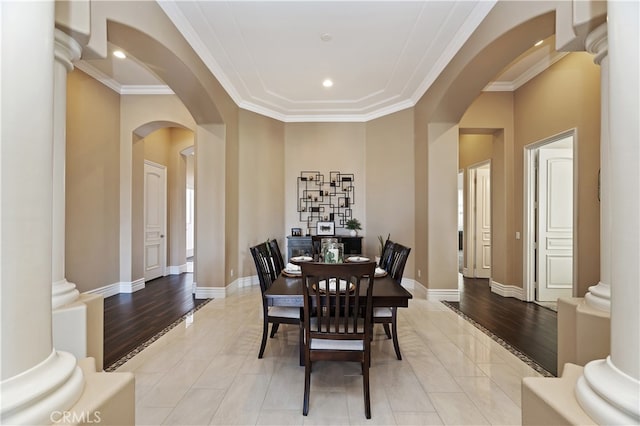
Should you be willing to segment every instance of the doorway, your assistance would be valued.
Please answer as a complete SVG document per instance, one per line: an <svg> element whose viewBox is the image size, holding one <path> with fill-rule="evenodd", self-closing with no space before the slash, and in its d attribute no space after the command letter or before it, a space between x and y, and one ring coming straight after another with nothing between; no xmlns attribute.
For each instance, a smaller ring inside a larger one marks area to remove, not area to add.
<svg viewBox="0 0 640 426"><path fill-rule="evenodd" d="M474 278L491 278L491 253L492 249L491 218L491 165L490 160L473 165L468 168L467 217L465 254L466 264L464 271L464 276Z"/></svg>
<svg viewBox="0 0 640 426"><path fill-rule="evenodd" d="M195 181L194 177L195 173L195 148L192 146L181 151L185 161L186 185L185 191L186 196L185 215L186 220L185 227L185 233L186 272L193 273L194 269L195 249Z"/></svg>
<svg viewBox="0 0 640 426"><path fill-rule="evenodd" d="M575 155L575 130L564 133L525 147L524 242L525 251L524 280L524 288L526 300L544 304L555 304L559 297L573 297L574 281L574 219L575 192L574 187L575 165L573 160Z"/></svg>

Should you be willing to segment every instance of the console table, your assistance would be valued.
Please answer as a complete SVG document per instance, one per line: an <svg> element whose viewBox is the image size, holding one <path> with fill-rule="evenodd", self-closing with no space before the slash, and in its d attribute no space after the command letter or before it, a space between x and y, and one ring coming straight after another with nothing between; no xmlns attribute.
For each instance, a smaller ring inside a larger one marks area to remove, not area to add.
<svg viewBox="0 0 640 426"><path fill-rule="evenodd" d="M312 239L322 237L302 236L287 236L287 261L292 257L299 256L311 256L313 252ZM349 236L333 236L329 238L337 238L339 243L340 242L344 244L344 256L354 254L362 254L362 237L360 236L353 237Z"/></svg>

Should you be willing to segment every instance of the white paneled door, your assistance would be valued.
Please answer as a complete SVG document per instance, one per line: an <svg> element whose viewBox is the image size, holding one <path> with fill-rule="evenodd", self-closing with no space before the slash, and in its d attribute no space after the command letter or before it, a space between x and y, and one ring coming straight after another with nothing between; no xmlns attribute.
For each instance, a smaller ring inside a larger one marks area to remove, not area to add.
<svg viewBox="0 0 640 426"><path fill-rule="evenodd" d="M537 245L538 253L537 294L536 301L555 301L560 297L571 297L573 282L573 149L540 148L538 154L538 227Z"/></svg>
<svg viewBox="0 0 640 426"><path fill-rule="evenodd" d="M166 203L166 167L151 162L145 161L144 174L144 247L145 282L165 275L166 263L166 212L167 208Z"/></svg>
<svg viewBox="0 0 640 426"><path fill-rule="evenodd" d="M476 233L475 238L475 276L479 278L491 278L491 216L490 175L491 170L489 164L479 167L475 169L476 174L475 179L475 194L476 198L475 209L475 221L476 225L475 229Z"/></svg>

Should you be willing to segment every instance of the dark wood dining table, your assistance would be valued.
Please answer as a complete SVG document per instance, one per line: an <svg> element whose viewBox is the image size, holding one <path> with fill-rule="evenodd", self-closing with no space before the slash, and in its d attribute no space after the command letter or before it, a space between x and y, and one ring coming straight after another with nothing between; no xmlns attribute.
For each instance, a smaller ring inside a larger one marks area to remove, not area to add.
<svg viewBox="0 0 640 426"><path fill-rule="evenodd" d="M281 273L265 293L266 298L269 306L279 306L300 307L304 307L302 284L303 286L302 276L287 276ZM408 307L409 300L412 299L412 294L388 275L374 278L373 301L374 307ZM364 286L361 290L361 295L365 297L367 288L368 287Z"/></svg>

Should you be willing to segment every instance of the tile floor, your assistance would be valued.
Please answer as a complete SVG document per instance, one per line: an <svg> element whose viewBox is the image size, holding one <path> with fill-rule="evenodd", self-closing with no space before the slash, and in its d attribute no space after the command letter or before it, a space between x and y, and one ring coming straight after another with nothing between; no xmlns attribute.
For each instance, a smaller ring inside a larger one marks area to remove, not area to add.
<svg viewBox="0 0 640 426"><path fill-rule="evenodd" d="M396 360L391 340L387 339L381 326L376 326L372 348L371 385L372 419L365 419L359 364L351 363L315 363L312 377L309 416L302 416L304 367L298 366L297 328L282 324L276 338L268 340L264 359L257 359L262 327L260 290L255 286L241 289L225 299L213 300L120 367L117 371L133 371L136 378L136 423L142 425L356 425L365 424L388 425L516 425L521 423L521 377L540 375L515 356L439 302L429 302L416 290L408 308L399 309L399 336L403 360Z"/></svg>

